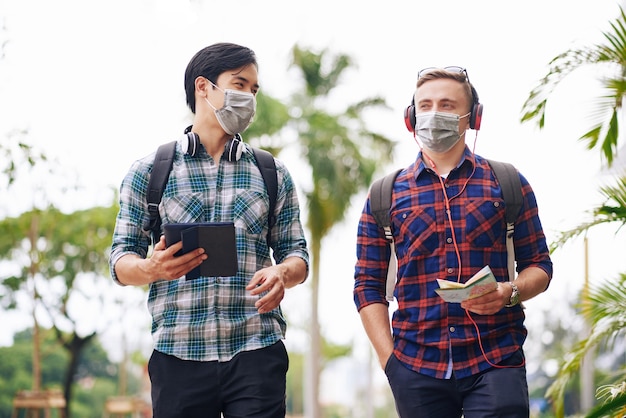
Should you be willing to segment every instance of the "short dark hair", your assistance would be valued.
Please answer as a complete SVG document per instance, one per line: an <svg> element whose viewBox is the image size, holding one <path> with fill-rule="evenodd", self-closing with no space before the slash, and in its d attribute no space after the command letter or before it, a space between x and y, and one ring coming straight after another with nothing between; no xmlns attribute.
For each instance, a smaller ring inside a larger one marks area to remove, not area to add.
<svg viewBox="0 0 626 418"><path fill-rule="evenodd" d="M186 103L194 114L196 108L195 97L195 81L198 76L202 76L216 84L218 76L226 71L243 67L251 64L258 68L258 65L254 51L246 47L231 43L216 43L202 49L195 54L190 61L186 69L184 82L186 95Z"/></svg>

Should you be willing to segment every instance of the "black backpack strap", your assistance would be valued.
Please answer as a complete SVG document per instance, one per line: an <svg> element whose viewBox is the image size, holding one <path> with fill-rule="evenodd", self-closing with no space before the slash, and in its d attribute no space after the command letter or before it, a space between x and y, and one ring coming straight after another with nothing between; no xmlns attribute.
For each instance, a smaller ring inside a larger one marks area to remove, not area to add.
<svg viewBox="0 0 626 418"><path fill-rule="evenodd" d="M267 190L269 198L269 207L268 228L267 243L270 243L271 230L276 223L276 219L275 209L278 191L277 171L273 155L269 152L259 148L251 147L256 160Z"/></svg>
<svg viewBox="0 0 626 418"><path fill-rule="evenodd" d="M157 150L149 180L147 191L147 199L149 218L143 225L144 231L150 231L152 239L153 245L157 243L160 238L161 220L158 207L161 200L164 189L169 177L172 168L176 145L176 140L162 145Z"/></svg>
<svg viewBox="0 0 626 418"><path fill-rule="evenodd" d="M380 228L384 228L386 239L390 241L393 239L390 228L391 223L390 216L390 211L392 198L393 186L395 180L401 169L397 169L396 171L388 174L384 177L377 180L373 183L370 189L370 210L377 223Z"/></svg>
<svg viewBox="0 0 626 418"><path fill-rule="evenodd" d="M519 214L523 204L522 187L519 175L516 169L512 164L493 160L488 160L501 187L506 208L505 216L507 224L514 223Z"/></svg>

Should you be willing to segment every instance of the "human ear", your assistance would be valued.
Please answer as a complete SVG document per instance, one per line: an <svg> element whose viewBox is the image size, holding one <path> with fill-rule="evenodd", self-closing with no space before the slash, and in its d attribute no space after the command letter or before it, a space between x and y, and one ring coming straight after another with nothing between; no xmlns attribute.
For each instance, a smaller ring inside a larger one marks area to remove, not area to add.
<svg viewBox="0 0 626 418"><path fill-rule="evenodd" d="M204 94L207 88L207 85L210 84L208 79L202 76L198 76L195 80L194 84L196 93L200 93Z"/></svg>

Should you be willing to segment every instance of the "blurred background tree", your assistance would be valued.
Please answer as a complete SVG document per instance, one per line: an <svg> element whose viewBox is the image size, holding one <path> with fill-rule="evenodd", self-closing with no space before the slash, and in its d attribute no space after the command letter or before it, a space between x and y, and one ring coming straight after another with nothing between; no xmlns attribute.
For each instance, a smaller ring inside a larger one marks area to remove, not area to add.
<svg viewBox="0 0 626 418"><path fill-rule="evenodd" d="M82 353L76 372L75 393L72 405L73 415L81 417L101 416L97 411L103 411L105 400L117 391L119 365L112 363L108 358L107 353L95 338ZM32 374L33 329L28 329L17 333L14 337L14 344L10 347L0 347L0 417L5 418L11 417L13 395L18 391L30 386L32 382ZM41 339L42 369L42 383L45 388L61 388L64 383L66 372L66 365L69 361L68 352L59 345L53 330L43 330ZM130 392L136 393L141 387L141 374L131 374L128 384Z"/></svg>
<svg viewBox="0 0 626 418"><path fill-rule="evenodd" d="M302 156L310 168L312 185L304 191L308 210L306 222L310 236L309 245L311 257L310 277L311 297L309 367L305 390L307 394L305 405L306 417L317 418L321 416L319 397L322 343L318 312L319 304L320 267L322 242L332 228L344 219L355 195L368 188L375 173L385 168L385 164L391 161L394 142L381 134L368 130L365 112L369 110L383 110L387 108L385 101L381 97L366 98L335 113L326 110L330 101L338 99L332 96L333 90L339 86L342 78L353 64L351 58L344 54L331 54L326 50L315 52L295 45L292 51L292 66L299 71L304 86L292 96L290 108L292 123ZM338 350L345 356L346 351Z"/></svg>

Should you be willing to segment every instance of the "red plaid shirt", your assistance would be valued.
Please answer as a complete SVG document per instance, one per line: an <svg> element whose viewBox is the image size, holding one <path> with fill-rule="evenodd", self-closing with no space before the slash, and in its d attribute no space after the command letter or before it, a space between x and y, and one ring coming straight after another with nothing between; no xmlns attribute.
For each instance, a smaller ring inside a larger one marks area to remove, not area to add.
<svg viewBox="0 0 626 418"><path fill-rule="evenodd" d="M438 176L424 165L420 154L414 163L399 174L394 185L391 213L392 227L398 260L398 275L395 291L398 308L393 314L394 355L408 367L417 372L437 378L446 378L451 352L455 378L461 378L476 374L509 357L521 347L527 335L522 307L505 308L493 315L478 315L467 312L455 303L447 303L436 294L437 279L457 281L459 265L447 216L443 191ZM498 281L508 281L505 212L501 189L487 161L479 156L474 157L466 146L464 160L445 178L444 183L449 200L454 233L461 257L461 281L465 281L488 264ZM370 213L369 197L361 216L358 229L354 300L358 310L373 303L388 303L385 298L385 285L390 249L381 230ZM535 196L527 180L520 175L523 191L523 207L515 225L514 244L518 272L530 266L540 267L552 278L552 264L539 217Z"/></svg>

